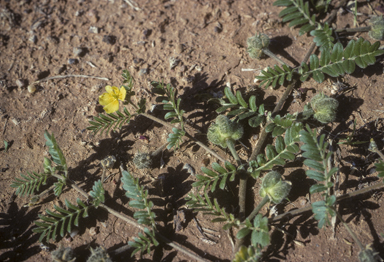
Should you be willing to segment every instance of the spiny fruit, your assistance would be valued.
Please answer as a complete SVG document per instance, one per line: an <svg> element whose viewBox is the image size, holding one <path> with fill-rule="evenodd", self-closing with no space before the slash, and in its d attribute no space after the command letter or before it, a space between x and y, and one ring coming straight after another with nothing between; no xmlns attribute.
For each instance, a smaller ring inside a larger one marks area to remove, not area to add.
<svg viewBox="0 0 384 262"><path fill-rule="evenodd" d="M259 59L263 54L263 49L267 49L270 43L270 39L269 38L266 34L261 34L263 33L257 34L256 32L256 35L247 39L247 44L248 46L247 51L252 59Z"/></svg>
<svg viewBox="0 0 384 262"><path fill-rule="evenodd" d="M72 262L76 260L76 258L74 255L72 248L60 246L60 247L55 250L51 252L51 257L53 262Z"/></svg>
<svg viewBox="0 0 384 262"><path fill-rule="evenodd" d="M224 148L227 148L227 140L230 139L235 141L236 140L240 139L243 135L244 131L242 126L239 123L231 121L227 116L223 115L219 115L215 120L215 123L212 123L208 130L207 136L210 142L211 142L216 145L218 145Z"/></svg>
<svg viewBox="0 0 384 262"><path fill-rule="evenodd" d="M152 158L150 154L146 153L136 153L133 159L133 162L138 169L143 169L151 167L152 163Z"/></svg>
<svg viewBox="0 0 384 262"><path fill-rule="evenodd" d="M310 103L304 107L303 115L307 118L313 115L315 119L324 124L329 123L335 121L337 112L337 110L339 103L336 99L329 97L322 93L319 93L312 98Z"/></svg>
<svg viewBox="0 0 384 262"><path fill-rule="evenodd" d="M291 182L287 181L283 181L281 177L281 174L275 171L271 171L265 175L262 181L262 186L260 190L260 196L264 197L267 196L269 197L270 201L274 203L274 204L278 204L287 197L291 189Z"/></svg>
<svg viewBox="0 0 384 262"><path fill-rule="evenodd" d="M369 34L370 37L377 40L384 40L384 20L382 16L373 16L369 21L369 23L371 27L371 29L368 34Z"/></svg>

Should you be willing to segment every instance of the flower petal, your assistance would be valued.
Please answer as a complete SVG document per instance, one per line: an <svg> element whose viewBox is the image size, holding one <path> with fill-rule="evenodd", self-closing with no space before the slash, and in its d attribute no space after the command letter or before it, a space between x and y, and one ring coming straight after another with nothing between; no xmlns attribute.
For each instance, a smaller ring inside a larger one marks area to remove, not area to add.
<svg viewBox="0 0 384 262"><path fill-rule="evenodd" d="M106 86L105 88L108 93L113 96L118 96L119 92L120 92L118 87L114 86Z"/></svg>
<svg viewBox="0 0 384 262"><path fill-rule="evenodd" d="M113 103L116 99L108 93L103 93L103 94L99 96L99 103L104 106L111 103L112 101Z"/></svg>
<svg viewBox="0 0 384 262"><path fill-rule="evenodd" d="M116 112L119 108L119 104L118 100L115 99L114 101L110 103L103 107L104 111L109 114L112 113Z"/></svg>
<svg viewBox="0 0 384 262"><path fill-rule="evenodd" d="M120 90L120 92L118 98L119 100L124 101L126 96L126 91L125 87L121 87Z"/></svg>

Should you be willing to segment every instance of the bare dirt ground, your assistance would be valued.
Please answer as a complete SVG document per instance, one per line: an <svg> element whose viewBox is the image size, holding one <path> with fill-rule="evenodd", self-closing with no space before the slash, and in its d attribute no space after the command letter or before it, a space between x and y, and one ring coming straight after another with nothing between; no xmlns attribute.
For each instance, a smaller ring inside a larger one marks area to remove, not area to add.
<svg viewBox="0 0 384 262"><path fill-rule="evenodd" d="M33 171L42 172L43 157L48 155L43 135L45 130L53 132L67 159L72 179L87 191L101 175L100 160L110 155L116 156L118 162L108 174L115 174L106 184L107 203L120 212L132 215L121 187L119 165L124 164L147 185L161 217L165 235L207 259L214 261L230 261L233 256L232 246L227 233L201 214L196 215L201 225L218 231L216 244L203 242L191 214L186 220L181 231L174 233L172 215L164 208L168 202L175 208L181 208L195 178L181 168L187 162L199 172L201 165L209 166L217 160L198 147L185 144L178 151L164 151L165 167L151 170L137 170L130 162L134 153L150 151L165 143L169 130L140 116L117 133L100 136L86 130L89 120L103 110L98 103L98 96L102 94L106 85L121 86L123 69L129 70L135 79L136 96L147 98L147 109L155 102L148 81L164 79L178 89L182 99L182 107L186 111L193 126L205 133L211 121L216 117L215 108L202 101L203 94L222 91L227 82L247 92L254 89L268 99L264 102L267 109L271 110L284 91L284 86L277 90L258 89L253 80L258 71L242 71L242 69L260 69L277 64L272 59L252 60L246 52L246 39L258 32L264 32L272 38L270 49L295 66L302 60L312 41L310 36L298 36L298 29L291 29L277 16L281 9L272 5L273 1L262 0L254 1L143 0L137 1L137 11L122 0L98 1L73 0L13 1L0 0L0 141L9 141L9 150L0 150L0 261L50 261L49 251L41 248L36 234L31 231L39 214L66 199L73 201L79 196L73 190L67 189L57 202L52 195L34 207L24 207L28 199L16 197L10 185L15 177ZM355 261L359 248L342 226L318 230L315 220L308 214L277 225L289 234L273 233L267 261ZM356 119L359 140L368 140L372 137L382 146L384 102L382 87L384 81L382 62L338 80L356 88L339 99L341 106L336 123L330 125L329 131L341 132L348 129L348 121ZM121 247L138 234L137 230L106 212L97 210L91 212L90 217L81 221L78 235L48 244L51 251L61 244L74 248L79 261L85 261L91 247L104 246L109 252ZM378 191L346 203L340 209L344 218L365 244L371 243L383 258L384 211L382 193ZM377 173L368 173L375 158L367 151L368 143L355 147L341 146L343 182L346 176L349 180L341 188L342 194L377 182ZM304 169L293 166L285 171L286 179L292 181L294 186L285 211L308 205L307 193L312 181L306 178ZM165 246L161 246L148 256L132 258L131 261L190 261L190 258ZM35 93L28 92L27 86L36 80L55 75L84 75L108 78L108 81L93 78L73 77L40 82ZM300 86L330 93L331 79L321 84L311 80ZM337 27L352 26L353 15L339 13L336 20ZM290 112L300 111L313 95L310 91L306 99L292 104ZM249 196L258 201L257 184L249 187ZM373 14L368 6L361 1L359 12ZM175 68L169 69L171 57L181 60ZM246 160L252 152L243 148L240 154ZM160 175L165 183L163 189L155 182ZM255 145L251 135L244 142L250 147ZM129 252L115 261L129 261ZM162 111L156 109L153 114L162 118ZM366 17L359 17L360 24L365 26ZM374 9L381 1L372 1ZM233 201L234 195L221 201ZM369 39L365 32L362 37Z"/></svg>

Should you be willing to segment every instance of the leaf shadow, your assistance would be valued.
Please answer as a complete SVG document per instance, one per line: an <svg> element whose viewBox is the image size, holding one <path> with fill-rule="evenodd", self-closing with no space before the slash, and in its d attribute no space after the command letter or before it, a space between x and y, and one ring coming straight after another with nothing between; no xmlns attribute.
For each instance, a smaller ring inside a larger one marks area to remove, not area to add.
<svg viewBox="0 0 384 262"><path fill-rule="evenodd" d="M9 207L7 213L0 213L0 242L1 240L0 250L4 249L1 255L0 253L0 261L17 261L25 261L41 251L41 248L35 243L38 241L39 235L32 232L32 222L36 218L40 208L36 207L29 210L23 207L19 209L16 203L12 202Z"/></svg>

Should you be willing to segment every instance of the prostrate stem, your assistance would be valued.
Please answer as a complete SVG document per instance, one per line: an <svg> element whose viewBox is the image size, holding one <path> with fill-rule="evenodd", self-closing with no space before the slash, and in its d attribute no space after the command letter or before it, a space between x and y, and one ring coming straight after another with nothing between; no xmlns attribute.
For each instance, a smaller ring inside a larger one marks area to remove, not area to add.
<svg viewBox="0 0 384 262"><path fill-rule="evenodd" d="M185 131L186 132L185 136L186 136L193 141L198 145L217 158L221 161L224 162L226 161L223 157L219 156L219 155L204 144L195 138ZM175 126L172 125L167 122L160 119L156 117L146 113L144 113L140 114L150 119L167 127L170 129L174 128Z"/></svg>
<svg viewBox="0 0 384 262"><path fill-rule="evenodd" d="M345 32L349 33L354 32L366 32L371 30L371 26L367 26L367 27L350 28L346 28L340 29L335 30L336 33L341 33Z"/></svg>
<svg viewBox="0 0 384 262"><path fill-rule="evenodd" d="M359 246L360 250L364 250L364 247L353 231L352 231L348 225L343 219L339 213L336 209L333 209L333 210L336 214L336 215L338 218L342 223L344 225L348 232L354 240L358 245Z"/></svg>
<svg viewBox="0 0 384 262"><path fill-rule="evenodd" d="M270 200L268 196L265 196L262 200L252 212L246 219L251 220L258 214L262 207L270 201Z"/></svg>
<svg viewBox="0 0 384 262"><path fill-rule="evenodd" d="M158 237L164 242L168 245L175 249L196 260L202 262L208 262L209 260L204 259L183 247L173 242L162 235L156 232L156 236ZM111 214L121 219L129 224L138 228L143 231L145 227L138 223L130 217L120 213L100 202L99 206L106 210ZM76 190L81 194L87 199L92 198L91 196L75 184L76 183L69 179L65 180L68 182L70 186ZM55 174L51 174L55 177L61 180L63 179L63 177L59 175Z"/></svg>
<svg viewBox="0 0 384 262"><path fill-rule="evenodd" d="M283 65L284 65L284 64L288 66L284 61L279 58L273 53L268 49L266 48L262 50L264 54L265 54L274 59L279 63Z"/></svg>
<svg viewBox="0 0 384 262"><path fill-rule="evenodd" d="M351 199L368 193L372 191L373 190L379 190L383 188L384 186L384 182L380 182L371 186L342 195L337 197L336 200L338 203L347 199ZM270 222L276 222L281 220L285 218L293 218L293 217L301 215L312 210L312 206L308 204L308 206L298 209L293 210L280 215L274 217L270 219Z"/></svg>

